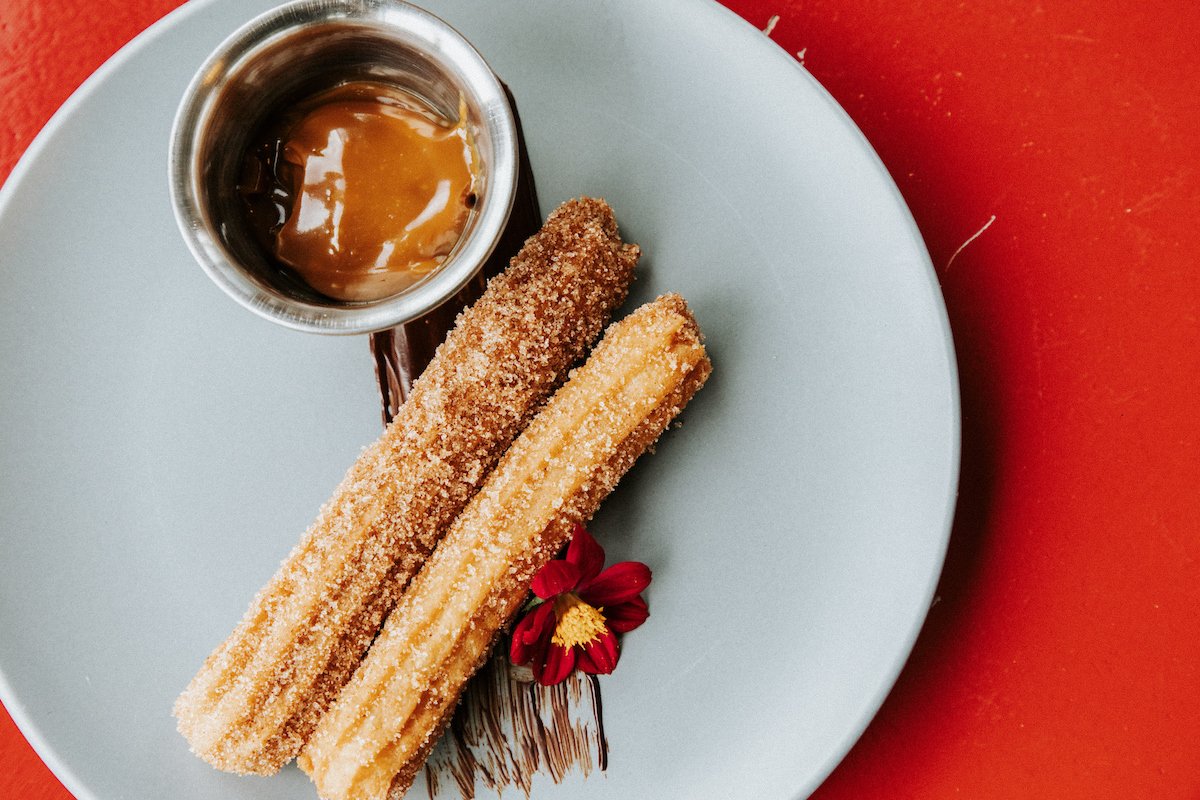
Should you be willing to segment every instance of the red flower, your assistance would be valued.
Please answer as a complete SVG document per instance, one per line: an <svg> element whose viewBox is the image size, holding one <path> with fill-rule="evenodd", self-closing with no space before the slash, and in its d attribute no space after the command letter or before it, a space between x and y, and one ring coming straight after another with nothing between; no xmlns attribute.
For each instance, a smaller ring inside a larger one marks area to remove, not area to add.
<svg viewBox="0 0 1200 800"><path fill-rule="evenodd" d="M604 550L582 526L576 525L564 559L550 560L534 578L530 587L537 598L536 603L517 624L513 632L510 655L514 664L530 666L537 681L545 686L562 682L576 668L591 674L612 673L620 656L616 634L628 632L641 625L649 616L646 602L640 595L651 582L651 570L641 562L621 562L604 569Z"/></svg>

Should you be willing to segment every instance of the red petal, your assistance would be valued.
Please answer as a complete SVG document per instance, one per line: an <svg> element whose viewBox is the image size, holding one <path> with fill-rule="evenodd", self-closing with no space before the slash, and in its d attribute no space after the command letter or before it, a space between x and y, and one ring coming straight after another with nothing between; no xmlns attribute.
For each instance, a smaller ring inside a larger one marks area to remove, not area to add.
<svg viewBox="0 0 1200 800"><path fill-rule="evenodd" d="M551 644L547 651L544 659L539 666L536 661L533 667L533 671L538 682L543 685L548 686L557 684L563 681L574 669L576 660L574 648L566 648L556 644Z"/></svg>
<svg viewBox="0 0 1200 800"><path fill-rule="evenodd" d="M574 529L573 535L565 557L567 561L576 565L579 569L580 583L585 583L596 578L603 568L605 557L605 553L603 549L583 526L577 524Z"/></svg>
<svg viewBox="0 0 1200 800"><path fill-rule="evenodd" d="M543 603L525 615L514 628L510 650L510 658L514 664L523 665L532 661L539 650L539 643L552 637L555 620L552 603Z"/></svg>
<svg viewBox="0 0 1200 800"><path fill-rule="evenodd" d="M578 666L582 671L594 674L610 674L616 666L619 656L619 650L616 635L611 631L606 631L604 634L581 648L578 658Z"/></svg>
<svg viewBox="0 0 1200 800"><path fill-rule="evenodd" d="M614 564L600 574L597 578L586 585L580 587L577 592L581 599L595 607L607 607L631 600L645 590L651 581L652 574L649 568L641 562L628 561Z"/></svg>
<svg viewBox="0 0 1200 800"><path fill-rule="evenodd" d="M549 599L574 588L579 580L579 569L576 565L564 560L552 560L541 569L534 578L531 584L532 592L542 599Z"/></svg>
<svg viewBox="0 0 1200 800"><path fill-rule="evenodd" d="M528 613L527 618L531 622L523 633L523 639L526 644L532 644L552 634L556 623L552 603L542 603Z"/></svg>
<svg viewBox="0 0 1200 800"><path fill-rule="evenodd" d="M605 608L604 613L608 626L616 633L625 633L639 627L649 616L648 607L645 600L639 596L629 601Z"/></svg>

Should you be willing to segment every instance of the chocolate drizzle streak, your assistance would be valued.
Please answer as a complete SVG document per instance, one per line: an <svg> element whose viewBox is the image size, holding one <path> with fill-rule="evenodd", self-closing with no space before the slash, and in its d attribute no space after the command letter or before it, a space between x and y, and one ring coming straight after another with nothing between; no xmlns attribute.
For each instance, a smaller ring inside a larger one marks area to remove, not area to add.
<svg viewBox="0 0 1200 800"><path fill-rule="evenodd" d="M546 688L533 682L529 673L510 666L506 655L498 649L467 689L448 730L426 763L425 774L431 800L445 787L456 787L463 798L475 798L477 784L496 792L512 786L529 795L534 773L545 773L557 784L576 769L586 776L607 766L608 745L603 732L599 683L595 677L575 672L562 684Z"/></svg>
<svg viewBox="0 0 1200 800"><path fill-rule="evenodd" d="M604 731L599 683L595 676L572 673L565 682L551 688L536 685L528 671L512 667L507 657L507 640L503 635L494 653L469 684L448 729L428 759L425 770L430 799L437 797L441 788L456 787L464 800L475 797L479 784L495 792L513 786L529 794L534 773L546 773L556 784L576 769L585 776L608 767L608 745ZM517 193L510 219L496 250L470 284L440 307L420 319L370 336L370 343L381 399L384 425L389 424L404 401L414 380L423 370L453 324L458 312L481 295L489 278L502 271L527 238L537 231L542 223L535 185L518 117L519 167ZM516 114L516 102L506 87L510 104Z"/></svg>

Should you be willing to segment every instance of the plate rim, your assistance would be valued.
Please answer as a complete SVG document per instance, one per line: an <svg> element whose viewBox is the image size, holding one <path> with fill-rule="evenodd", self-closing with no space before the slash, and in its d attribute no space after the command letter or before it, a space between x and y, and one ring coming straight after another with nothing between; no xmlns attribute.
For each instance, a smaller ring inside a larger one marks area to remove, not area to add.
<svg viewBox="0 0 1200 800"><path fill-rule="evenodd" d="M871 696L864 699L863 711L821 767L813 771L809 780L799 775L792 800L803 800L811 795L842 762L867 729L892 691L911 655L927 619L943 572L953 526L961 477L962 433L961 390L956 351L944 295L924 239L906 200L878 152L850 115L824 86L800 63L762 31L716 0L671 0L677 6L689 6L732 21L743 33L760 36L767 45L762 56L784 61L792 67L826 105L830 113L858 144L900 213L904 228L919 259L921 270L934 303L938 328L941 334L949 400L949 460L948 481L935 557L931 562L919 609L897 653Z"/></svg>

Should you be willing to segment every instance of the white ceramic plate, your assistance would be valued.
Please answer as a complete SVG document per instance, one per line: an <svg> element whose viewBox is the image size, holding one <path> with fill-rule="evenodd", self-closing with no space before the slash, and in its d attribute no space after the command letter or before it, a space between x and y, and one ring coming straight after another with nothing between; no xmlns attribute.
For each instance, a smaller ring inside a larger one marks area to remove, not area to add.
<svg viewBox="0 0 1200 800"><path fill-rule="evenodd" d="M812 791L855 741L889 690L921 626L941 565L954 503L959 437L957 386L945 312L928 258L905 205L869 145L820 86L762 34L717 5L693 1L580 3L437 0L426 4L474 41L518 97L544 209L583 192L606 197L645 256L630 307L668 289L687 296L707 334L716 372L676 430L630 474L592 526L614 558L639 558L654 567L650 622L627 638L621 665L602 685L611 759L607 775L534 787L537 797L796 798ZM232 304L193 264L175 228L167 198L166 151L173 111L192 73L219 40L270 2L206 0L174 13L121 52L75 95L37 140L0 194L0 695L37 750L79 798L301 798L314 796L298 769L270 779L220 775L190 755L169 714L172 701L213 645L225 636L379 423L366 341L312 336L277 328Z"/></svg>

